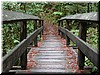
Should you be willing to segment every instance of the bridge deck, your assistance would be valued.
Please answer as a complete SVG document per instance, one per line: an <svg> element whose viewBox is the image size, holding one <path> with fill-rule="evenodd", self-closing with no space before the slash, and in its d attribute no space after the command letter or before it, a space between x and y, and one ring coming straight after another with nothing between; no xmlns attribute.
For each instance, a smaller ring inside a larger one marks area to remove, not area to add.
<svg viewBox="0 0 100 75"><path fill-rule="evenodd" d="M58 31L57 33L57 27L54 25L47 25L45 22L44 25L44 35L42 35L42 39L39 43L38 41L38 47L36 47L32 46L31 49L27 55L27 60L28 58L27 64L28 62L27 66L27 70L15 70L17 74L23 73L27 74L31 73L35 74L33 73L46 73L44 74L53 73L78 73L79 69L78 71L77 56L77 49L76 51L72 49L74 48L70 47L69 47L65 45L65 40L58 35L57 36Z"/></svg>
<svg viewBox="0 0 100 75"><path fill-rule="evenodd" d="M41 46L36 48L33 47L28 54L28 65L27 70L22 70L24 71L20 70L16 72L19 73L30 73L28 72L32 73L39 72L37 73L41 72L39 73L46 73L44 72L49 73L72 73L76 72L77 63L75 63L76 57L72 55L76 55L74 53L71 55L67 55L67 50L69 49L65 47L61 42L60 38L56 37L58 36L52 35L46 35L46 39L43 41Z"/></svg>
<svg viewBox="0 0 100 75"><path fill-rule="evenodd" d="M72 73L76 72L77 69L75 68L79 67L77 65L76 59L77 61L77 54L75 57L75 53L77 52L73 52L72 49L68 48L70 47L65 46L61 39L61 37L57 35L57 29L56 27L52 25L47 25L50 27L45 26L48 24L45 24L44 27L44 33L43 37L45 37L42 41L41 45L38 47L31 47L31 49L28 54L27 57L28 59L27 70L17 70L17 73L30 73L28 72L33 73ZM68 52L70 53L67 53Z"/></svg>

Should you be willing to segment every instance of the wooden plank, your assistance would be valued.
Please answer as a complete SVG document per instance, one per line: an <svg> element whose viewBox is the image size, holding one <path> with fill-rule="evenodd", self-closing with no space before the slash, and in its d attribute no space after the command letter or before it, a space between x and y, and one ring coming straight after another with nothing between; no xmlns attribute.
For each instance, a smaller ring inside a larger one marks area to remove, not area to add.
<svg viewBox="0 0 100 75"><path fill-rule="evenodd" d="M87 23L85 22L80 22L79 31L79 38L85 41L86 43L86 37L87 27ZM84 69L85 56L79 48L78 50L78 61L79 69Z"/></svg>
<svg viewBox="0 0 100 75"><path fill-rule="evenodd" d="M12 52L10 52L3 57L3 63L2 61L3 65L3 72L8 72L12 67L15 63L18 58L24 53L27 48L27 47L31 42L32 44L32 42L37 35L43 30L43 27L42 27L40 28L39 28L36 30L25 39L20 43L12 50L10 51Z"/></svg>
<svg viewBox="0 0 100 75"><path fill-rule="evenodd" d="M7 22L16 21L29 20L36 20L34 19L39 20L41 19L37 16L30 15L22 13L12 11L4 10L3 11L3 16L2 14L3 20L3 22Z"/></svg>
<svg viewBox="0 0 100 75"><path fill-rule="evenodd" d="M66 34L75 44L76 42L76 44L78 47L84 54L85 55L89 58L90 61L94 63L95 66L99 67L98 59L99 61L98 57L99 55L98 50L96 50L91 47L86 43L78 37L76 36L67 29L60 27L59 26L59 30Z"/></svg>
<svg viewBox="0 0 100 75"><path fill-rule="evenodd" d="M86 13L78 14L70 15L63 17L60 19L58 20L67 20L65 19L70 20L76 20L80 21L78 20L83 21L96 22L100 21L98 19L98 12L89 12L91 13Z"/></svg>

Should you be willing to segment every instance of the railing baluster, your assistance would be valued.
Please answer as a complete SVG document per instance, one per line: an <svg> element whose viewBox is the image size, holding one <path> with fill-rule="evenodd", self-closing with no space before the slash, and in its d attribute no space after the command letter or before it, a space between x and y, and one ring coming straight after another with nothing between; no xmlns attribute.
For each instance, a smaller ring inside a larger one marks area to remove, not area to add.
<svg viewBox="0 0 100 75"><path fill-rule="evenodd" d="M58 21L58 28L60 27L60 21ZM60 30L58 29L58 35L60 35Z"/></svg>
<svg viewBox="0 0 100 75"><path fill-rule="evenodd" d="M79 36L82 40L86 41L86 35L87 27L86 29L87 23L83 22L80 23L79 32ZM78 49L78 61L79 69L84 69L84 67L85 55L84 56L83 51L82 53L80 49Z"/></svg>
<svg viewBox="0 0 100 75"><path fill-rule="evenodd" d="M39 29L41 26L41 20L39 20ZM41 37L41 32L40 34L40 39Z"/></svg>
<svg viewBox="0 0 100 75"><path fill-rule="evenodd" d="M20 23L21 27L20 31L21 29L20 34L20 41L24 40L27 36L27 22L26 21L22 21L22 22ZM27 65L27 48L26 51L21 55L20 60L20 64L22 69L26 69Z"/></svg>
<svg viewBox="0 0 100 75"><path fill-rule="evenodd" d="M37 20L34 20L34 32L37 28ZM36 38L34 40L34 46L38 46L37 43L37 35Z"/></svg>
<svg viewBox="0 0 100 75"><path fill-rule="evenodd" d="M43 22L45 21L41 20L42 21L41 26L43 26ZM44 26L43 29L41 33L43 35Z"/></svg>
<svg viewBox="0 0 100 75"><path fill-rule="evenodd" d="M70 39L67 35L66 40L66 45L68 46L70 43ZM70 30L69 23L68 19L67 21L66 19L66 27L69 31Z"/></svg>
<svg viewBox="0 0 100 75"><path fill-rule="evenodd" d="M61 32L61 38L64 38L64 34L65 33ZM61 27L63 27L63 20L59 23L61 23Z"/></svg>

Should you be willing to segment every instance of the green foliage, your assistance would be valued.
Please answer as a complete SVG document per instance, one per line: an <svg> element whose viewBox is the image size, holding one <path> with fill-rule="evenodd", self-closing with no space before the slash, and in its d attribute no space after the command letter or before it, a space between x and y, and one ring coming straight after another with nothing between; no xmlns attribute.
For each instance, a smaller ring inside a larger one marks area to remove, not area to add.
<svg viewBox="0 0 100 75"><path fill-rule="evenodd" d="M79 32L79 30L73 30L72 28L71 32L76 36L78 36Z"/></svg>
<svg viewBox="0 0 100 75"><path fill-rule="evenodd" d="M95 24L94 28L92 23L92 27L89 27L87 30L87 35L86 40L89 45L97 50L98 50L98 26L97 28L95 23L94 26ZM92 66L93 67L92 72L96 72L97 73L98 71L97 67L93 65L93 64L86 56L85 58L85 63L84 61L85 66ZM75 27L71 29L71 32L76 36L78 36L79 32L79 30L77 30L77 26L75 29ZM70 45L74 45L73 46L75 45L72 41Z"/></svg>
<svg viewBox="0 0 100 75"><path fill-rule="evenodd" d="M82 3L68 2L3 2L2 4L2 8L7 10L18 11L16 12L21 12L29 14L36 15L42 18L47 21L52 23L57 24L58 21L57 20L64 16L70 15L78 13L84 13L88 11L88 3ZM19 24L5 24L1 27L3 28L2 31L3 32L2 35L3 41L2 39L3 45L3 51L7 51L8 52L12 49L19 43L20 43L19 38L20 32L19 34L20 29ZM98 42L98 36L99 36L97 32L97 28L95 27L90 27L90 29L89 27L87 31L87 35L86 39L88 40L86 40L88 44L90 44L93 48L97 49L98 47L97 48ZM71 26L72 30L70 31L74 33L74 35L78 36L79 31L78 26L79 28L79 22L72 21L70 26ZM28 21L27 24L27 35L28 35L34 31L34 26L33 21ZM98 3L89 3L90 4L89 6L89 10L90 12L94 11L98 12ZM93 64L93 63L89 62L91 61L87 59L89 58L85 58L85 65L90 66L94 66L93 70L91 71L96 71L97 69ZM39 41L41 39L39 35L38 38ZM72 45L74 45L73 42Z"/></svg>
<svg viewBox="0 0 100 75"><path fill-rule="evenodd" d="M93 64L86 56L85 59L85 64L84 62L85 66L92 66L93 67L91 71L91 72L95 73L93 72L97 73L98 72L98 68L95 66Z"/></svg>
<svg viewBox="0 0 100 75"><path fill-rule="evenodd" d="M85 64L84 62L85 66L94 66L92 62L91 64L91 62L86 56L85 59Z"/></svg>
<svg viewBox="0 0 100 75"><path fill-rule="evenodd" d="M34 25L33 21L27 21L27 35L28 35L34 31Z"/></svg>
<svg viewBox="0 0 100 75"><path fill-rule="evenodd" d="M92 72L98 73L98 69L95 65L92 70Z"/></svg>
<svg viewBox="0 0 100 75"><path fill-rule="evenodd" d="M53 23L57 23L58 21L57 20L64 14L61 12L53 12L52 14L55 16L54 19Z"/></svg>
<svg viewBox="0 0 100 75"><path fill-rule="evenodd" d="M87 31L87 39L86 37L87 41L86 39L87 43L89 43L93 48L98 49L98 34L97 27L89 27Z"/></svg>
<svg viewBox="0 0 100 75"><path fill-rule="evenodd" d="M16 46L19 42L20 44L19 39L19 33L20 35L19 31L20 29L18 24L4 24L3 27L2 32L3 32L2 36L3 34L2 38L3 36L3 42L2 40L3 44L3 50L6 50L8 53L12 48L13 50L14 46Z"/></svg>

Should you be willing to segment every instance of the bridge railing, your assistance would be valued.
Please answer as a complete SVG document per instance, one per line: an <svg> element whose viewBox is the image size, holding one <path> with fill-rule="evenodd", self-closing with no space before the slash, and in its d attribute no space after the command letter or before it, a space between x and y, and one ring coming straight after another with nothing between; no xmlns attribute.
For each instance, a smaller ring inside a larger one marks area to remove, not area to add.
<svg viewBox="0 0 100 75"><path fill-rule="evenodd" d="M78 61L79 69L84 69L85 56L88 57L88 58L98 69L99 65L98 61L99 61L98 57L99 55L98 50L93 49L93 48L86 43L86 39L87 27L89 27L89 25L88 24L92 22L95 22L99 27L98 22L98 17L97 19L98 15L99 14L92 12L94 13L90 13L78 14L69 16L63 17L62 18L58 20L58 34L65 38L66 40L66 45L68 46L70 44L70 40L74 42L78 48ZM79 37L74 35L71 31L70 33L70 30L69 21L74 21L72 20L78 21L80 23L79 28ZM66 20L66 25L64 28L63 24L63 21ZM98 46L99 48L99 44L98 42ZM99 29L98 32L99 34ZM99 38L98 39L99 41Z"/></svg>
<svg viewBox="0 0 100 75"><path fill-rule="evenodd" d="M20 35L20 41L21 41L17 46L12 49L14 50L12 50L4 56L3 57L3 62L2 60L3 68L3 72L6 73L4 72L9 72L10 69L15 65L16 61L20 58L20 64L22 69L26 69L27 67L27 47L33 42L34 42L34 46L38 46L37 41L37 37L38 35L42 35L43 31L43 20L36 16L24 14L23 13L19 13L11 11L3 10L3 24L13 23L18 22L20 22L20 28L21 26ZM34 26L34 30L28 37L27 34L27 21L29 20L33 20ZM36 27L39 25L39 28Z"/></svg>

